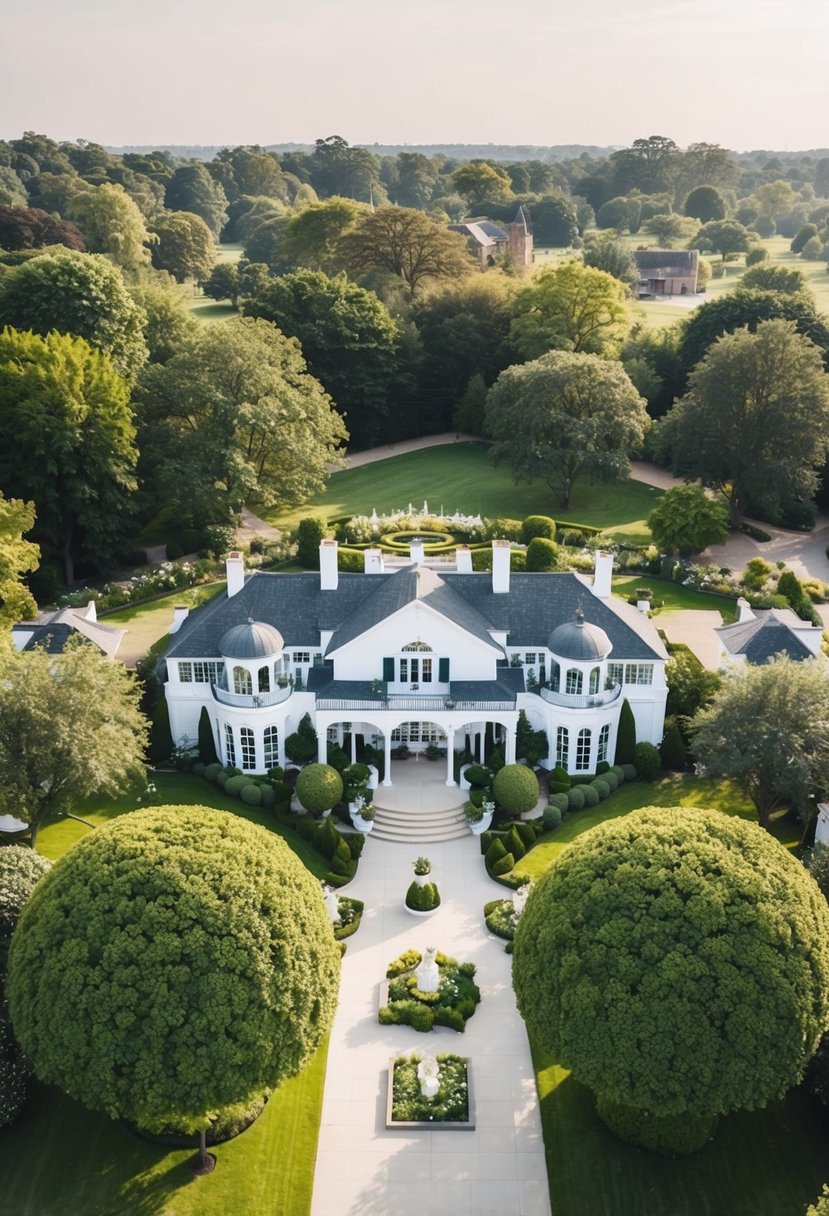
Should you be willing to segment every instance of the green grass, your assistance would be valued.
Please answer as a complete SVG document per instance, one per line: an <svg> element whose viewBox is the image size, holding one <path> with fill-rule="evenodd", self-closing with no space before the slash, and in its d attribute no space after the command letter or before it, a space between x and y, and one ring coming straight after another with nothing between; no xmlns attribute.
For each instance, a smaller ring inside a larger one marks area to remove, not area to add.
<svg viewBox="0 0 829 1216"><path fill-rule="evenodd" d="M542 481L514 484L508 466L491 467L484 444L450 444L393 457L332 475L325 491L303 507L289 512L260 512L265 519L276 526L293 527L304 516L321 513L331 517L406 508L410 501L417 510L427 499L430 511L460 512L491 517L522 518L531 513L550 514L565 526L569 520L609 530L615 536L646 541L651 539L644 520L660 496L662 491L633 480L613 485L578 483L570 510L562 512L552 491Z"/></svg>
<svg viewBox="0 0 829 1216"><path fill-rule="evenodd" d="M609 1131L595 1113L593 1096L535 1042L531 1043L541 1108L552 1213L557 1216L725 1216L801 1216L829 1176L829 1116L807 1093L798 1089L762 1111L737 1113L722 1120L714 1140L700 1153L690 1158L667 1159L625 1144ZM676 774L649 784L638 782L624 785L600 806L567 816L559 828L546 836L517 864L514 873L538 878L574 838L600 823L647 805L715 807L724 812L757 821L753 807L732 783ZM789 848L797 846L799 835L795 826L779 819L773 833Z"/></svg>
<svg viewBox="0 0 829 1216"><path fill-rule="evenodd" d="M730 597L701 592L681 585L669 580L643 575L625 575L612 578L612 582L614 595L627 600L638 587L646 587L652 589L654 598L665 602L662 611L685 610L694 610L719 611L725 624L733 623L737 618L736 601ZM653 614L657 625L659 612Z"/></svg>
<svg viewBox="0 0 829 1216"><path fill-rule="evenodd" d="M176 590L162 597L148 602L130 605L109 614L102 615L101 620L103 624L123 627L128 630L118 651L118 658L128 666L133 666L155 643L168 634L173 618L173 607L187 604L191 610L207 602L226 587L225 581L214 583Z"/></svg>
<svg viewBox="0 0 829 1216"><path fill-rule="evenodd" d="M196 319L204 323L212 323L225 320L239 314L229 302L213 301L203 296L198 296L186 300L188 309Z"/></svg>
<svg viewBox="0 0 829 1216"><path fill-rule="evenodd" d="M281 1086L257 1121L238 1138L216 1148L219 1165L208 1178L194 1179L186 1163L192 1151L167 1149L145 1143L102 1114L90 1112L54 1088L35 1084L22 1119L0 1136L0 1170L3 1216L226 1216L240 1212L248 1216L306 1216L310 1208L327 1051L327 1042L300 1075ZM281 829L267 811L244 804L197 776L158 772L151 777L157 788L152 805L199 804L233 812L282 836L311 872L320 878L326 871L325 861L294 833ZM92 829L73 820L64 820L41 829L37 851L55 861ZM130 793L116 799L90 798L76 810L96 826L149 804Z"/></svg>
<svg viewBox="0 0 829 1216"><path fill-rule="evenodd" d="M721 1121L715 1138L700 1153L688 1158L665 1158L624 1143L611 1133L596 1115L592 1095L536 1044L531 1042L540 1103L553 1216L757 1216L802 1216L829 1176L829 1123L826 1112L801 1089L761 1111L732 1114Z"/></svg>

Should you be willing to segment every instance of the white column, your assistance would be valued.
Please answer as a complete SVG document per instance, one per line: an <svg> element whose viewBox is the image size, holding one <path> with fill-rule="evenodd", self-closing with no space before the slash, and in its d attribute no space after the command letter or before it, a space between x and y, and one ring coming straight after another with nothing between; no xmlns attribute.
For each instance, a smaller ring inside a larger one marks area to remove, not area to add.
<svg viewBox="0 0 829 1216"><path fill-rule="evenodd" d="M445 784L449 787L453 787L457 784L454 779L454 741L455 731L453 727L449 727L446 731L447 757L447 775Z"/></svg>
<svg viewBox="0 0 829 1216"><path fill-rule="evenodd" d="M351 763L355 764L357 760L356 739L356 723L352 721L350 724L351 752Z"/></svg>
<svg viewBox="0 0 829 1216"><path fill-rule="evenodd" d="M324 727L319 729L318 736L318 762L322 764L327 762L327 731Z"/></svg>
<svg viewBox="0 0 829 1216"><path fill-rule="evenodd" d="M391 729L387 727L384 737L385 759L384 769L383 786L392 786L391 775Z"/></svg>
<svg viewBox="0 0 829 1216"><path fill-rule="evenodd" d="M507 728L506 737L505 764L514 764L516 761L516 733L514 728Z"/></svg>

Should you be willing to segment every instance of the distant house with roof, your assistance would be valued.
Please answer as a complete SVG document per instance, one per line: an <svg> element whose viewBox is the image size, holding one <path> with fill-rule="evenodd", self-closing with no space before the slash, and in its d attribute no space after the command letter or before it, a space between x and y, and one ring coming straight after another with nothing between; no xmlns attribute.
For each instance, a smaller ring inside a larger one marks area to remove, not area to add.
<svg viewBox="0 0 829 1216"><path fill-rule="evenodd" d="M724 662L745 662L755 665L763 664L778 655L784 654L794 661L812 660L821 655L822 628L802 620L790 609L766 609L752 608L742 596L738 601L739 617L737 622L716 629Z"/></svg>
<svg viewBox="0 0 829 1216"><path fill-rule="evenodd" d="M61 654L72 636L80 636L92 643L110 659L114 659L125 633L125 629L105 625L98 622L95 601L91 600L84 608L64 608L43 616L37 621L16 623L12 628L12 643L18 652L29 651L38 646L51 654Z"/></svg>
<svg viewBox="0 0 829 1216"><path fill-rule="evenodd" d="M519 207L511 224L499 225L485 218L469 219L457 224L451 224L449 229L466 237L470 252L477 258L482 271L507 259L518 265L531 266L533 261L533 241L532 228L528 215L523 206Z"/></svg>
<svg viewBox="0 0 829 1216"><path fill-rule="evenodd" d="M639 296L663 296L693 294L697 292L697 286L699 263L699 250L635 250L633 256L639 278Z"/></svg>
<svg viewBox="0 0 829 1216"><path fill-rule="evenodd" d="M429 766L431 777L455 786L454 752L465 749L482 758L485 738L497 740L508 763L515 761L518 718L523 709L534 729L545 731L549 748L545 766L561 765L572 774L591 774L601 762L614 762L621 706L627 698L636 720L638 740L661 742L667 691L664 675L667 652L653 624L641 612L611 594L612 555L598 552L593 580L576 573L511 573L509 541L492 541L493 573L473 573L470 549L458 548L455 562L432 568L415 541L407 565L387 571L380 549L365 550L363 573L339 572L336 541L320 544L320 574L245 573L241 553L228 555L226 592L176 622L161 668L174 741L196 738L202 708L207 708L221 762L258 774L286 761L284 742L307 712L316 730L320 759L325 760L328 741L354 748L359 737L385 753L385 786L394 782L393 750L404 744L414 754L435 746L446 750L446 766Z"/></svg>

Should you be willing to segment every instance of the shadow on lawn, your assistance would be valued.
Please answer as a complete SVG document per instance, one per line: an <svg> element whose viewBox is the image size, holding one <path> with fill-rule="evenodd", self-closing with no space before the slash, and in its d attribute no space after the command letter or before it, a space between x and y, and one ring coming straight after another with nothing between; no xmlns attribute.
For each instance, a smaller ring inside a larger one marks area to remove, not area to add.
<svg viewBox="0 0 829 1216"><path fill-rule="evenodd" d="M770 1104L765 1110L735 1114L721 1120L716 1136L698 1155L668 1159L624 1143L607 1130L596 1113L592 1093L551 1063L539 1077L544 1094L541 1105L552 1210L572 1216L618 1216L622 1213L648 1212L648 1216L787 1216L801 1216L829 1178L829 1115L802 1089L791 1091L785 1100Z"/></svg>

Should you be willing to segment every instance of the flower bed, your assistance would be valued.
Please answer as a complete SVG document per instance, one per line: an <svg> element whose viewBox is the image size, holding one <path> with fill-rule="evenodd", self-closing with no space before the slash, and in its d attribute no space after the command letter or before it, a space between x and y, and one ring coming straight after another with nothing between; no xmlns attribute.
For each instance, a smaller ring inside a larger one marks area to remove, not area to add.
<svg viewBox="0 0 829 1216"><path fill-rule="evenodd" d="M411 1128L419 1127L447 1129L474 1130L474 1101L472 1091L471 1069L468 1058L441 1052L436 1058L440 1070L438 1091L434 1098L423 1098L417 1072L422 1057L417 1054L399 1057L389 1062L389 1073L386 1128Z"/></svg>
<svg viewBox="0 0 829 1216"><path fill-rule="evenodd" d="M507 942L505 949L507 953L512 953L512 942L518 918L511 898L492 900L484 906L485 923L489 931Z"/></svg>
<svg viewBox="0 0 829 1216"><path fill-rule="evenodd" d="M339 920L333 924L335 940L341 941L353 935L359 928L364 907L363 901L344 896L338 896Z"/></svg>
<svg viewBox="0 0 829 1216"><path fill-rule="evenodd" d="M434 992L423 992L417 986L416 969L422 961L421 952L410 949L391 963L387 969L388 990L385 1003L381 1004L378 1019L381 1024L407 1025L420 1032L427 1032L435 1026L443 1026L462 1032L480 1000L480 990L474 982L475 966L470 963L459 963L454 959L438 951L435 958L440 976L438 990Z"/></svg>

